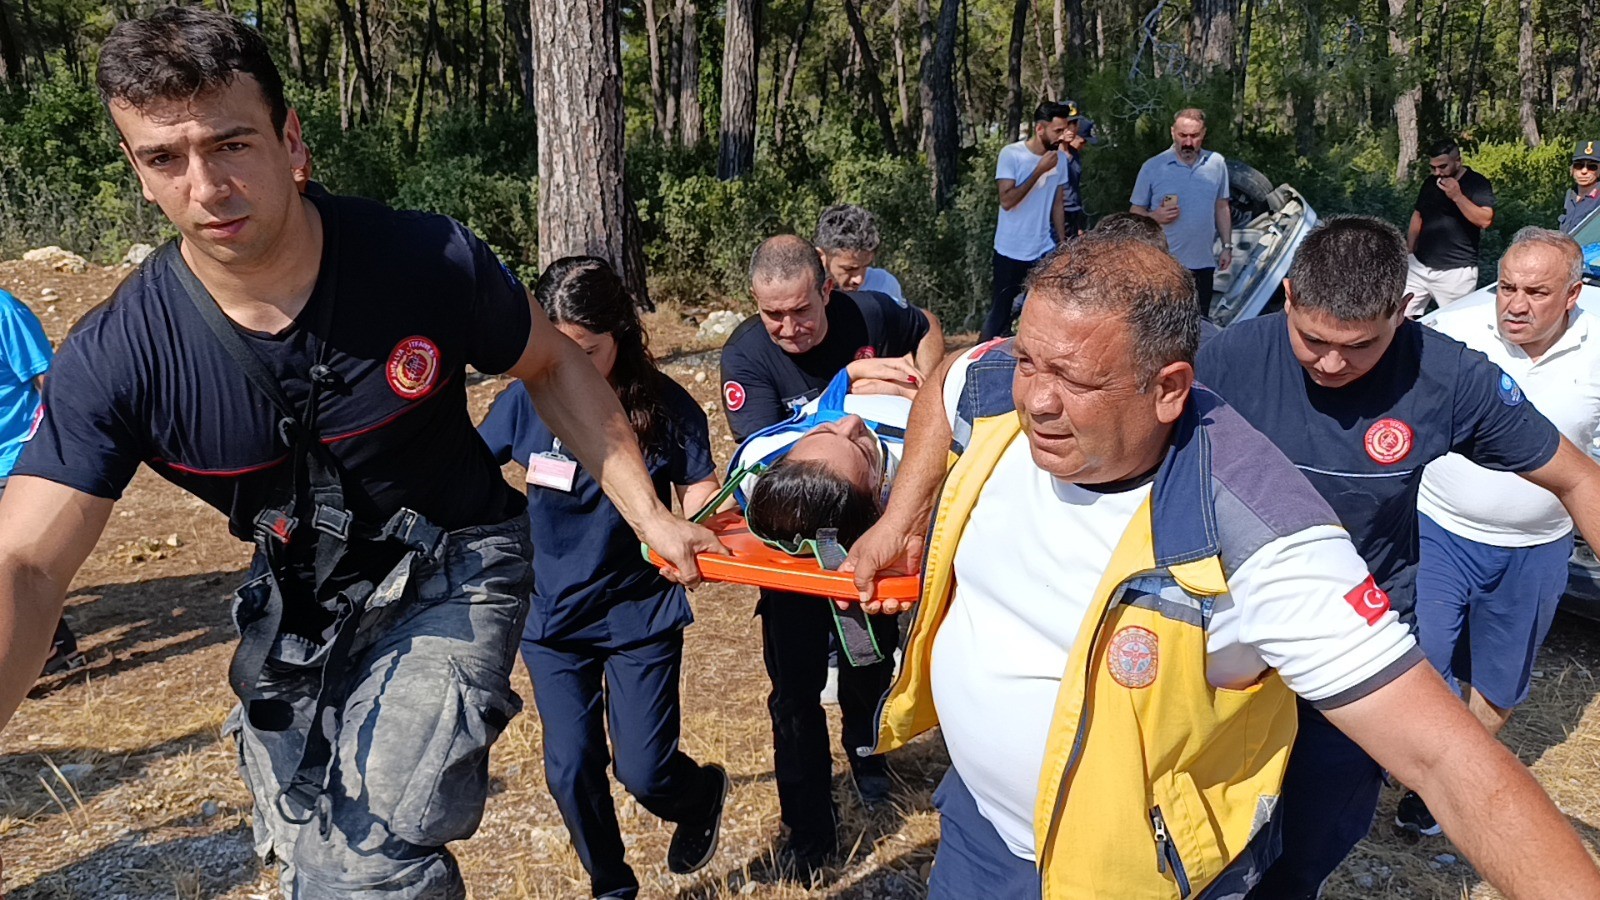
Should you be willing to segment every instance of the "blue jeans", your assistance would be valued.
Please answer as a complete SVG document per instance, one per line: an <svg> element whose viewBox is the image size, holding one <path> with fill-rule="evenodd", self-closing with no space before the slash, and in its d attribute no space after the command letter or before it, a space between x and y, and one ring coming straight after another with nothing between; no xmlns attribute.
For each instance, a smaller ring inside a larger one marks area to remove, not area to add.
<svg viewBox="0 0 1600 900"><path fill-rule="evenodd" d="M940 815L940 842L931 871L928 900L969 900L987 897L1008 900L1034 900L1041 896L1040 875L1034 862L1015 855L978 808L974 799L955 768L950 767L933 795L934 804Z"/></svg>
<svg viewBox="0 0 1600 900"><path fill-rule="evenodd" d="M445 844L472 836L481 821L488 792L488 749L523 705L508 683L532 588L528 520L520 515L502 524L455 531L437 561L409 552L380 585L361 620L345 666L344 699L333 711L332 760L317 776L323 786L309 821L297 823L279 804L279 790L294 776L312 719L322 672L313 642L293 634L280 635L257 683L264 697L285 702L293 717L281 731L259 727L237 706L223 729L236 737L241 774L254 797L254 846L264 862L277 861L283 895L301 900L423 898L453 900L466 897L461 875Z"/></svg>

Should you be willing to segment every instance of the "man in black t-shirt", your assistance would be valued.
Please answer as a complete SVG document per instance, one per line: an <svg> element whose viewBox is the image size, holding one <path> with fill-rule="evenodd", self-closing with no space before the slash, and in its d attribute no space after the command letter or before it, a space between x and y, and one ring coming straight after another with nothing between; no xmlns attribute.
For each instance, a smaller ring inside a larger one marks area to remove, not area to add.
<svg viewBox="0 0 1600 900"><path fill-rule="evenodd" d="M521 377L554 431L601 481L632 526L693 582L693 552L719 548L709 533L673 517L660 503L616 397L576 346L557 333L514 277L474 235L452 220L298 188L307 159L299 125L259 32L228 16L181 5L117 25L100 52L98 83L146 198L158 204L180 233L80 322L60 350L38 431L0 499L0 724L9 719L42 663L67 587L141 462L228 516L232 533L257 545L250 580L235 594L234 617L242 636L228 678L240 701L224 729L238 741L241 773L255 798L255 847L277 862L284 894L296 897L465 897L461 874L444 845L476 831L487 795L487 749L522 706L508 683L532 583L525 500L509 488L470 422L465 403L466 367ZM714 831L697 822L698 841L714 845Z"/></svg>
<svg viewBox="0 0 1600 900"><path fill-rule="evenodd" d="M1488 179L1462 164L1459 146L1451 139L1432 144L1429 151L1430 176L1422 184L1409 225L1407 246L1411 253L1405 291L1409 297L1404 313L1415 320L1428 310L1430 300L1441 308L1476 289L1478 277L1478 257L1481 235L1494 221L1495 194Z"/></svg>
<svg viewBox="0 0 1600 900"><path fill-rule="evenodd" d="M783 235L766 240L752 257L750 277L759 312L736 328L725 344L721 361L723 401L731 431L737 440L783 420L821 392L841 369L851 371L853 392L890 392L910 396L944 354L942 334L922 311L877 292L836 292L813 245L795 235ZM768 703L774 730L774 770L783 822L790 828L788 851L801 871L813 871L837 850L837 814L831 799L831 757L820 695L826 682L829 638L834 626L830 605L820 598L763 590L760 601L765 664L773 686ZM842 739L860 795L869 803L886 799L890 786L883 759L858 752L873 743L875 706L888 687L893 668L891 653L898 637L895 616L874 616L870 622L886 658L865 667L840 666L839 679Z"/></svg>

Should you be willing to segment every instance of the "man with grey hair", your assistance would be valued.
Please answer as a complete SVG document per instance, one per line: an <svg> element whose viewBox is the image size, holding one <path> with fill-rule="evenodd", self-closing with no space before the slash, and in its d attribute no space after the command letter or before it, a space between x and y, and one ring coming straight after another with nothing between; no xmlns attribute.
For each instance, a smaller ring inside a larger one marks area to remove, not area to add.
<svg viewBox="0 0 1600 900"><path fill-rule="evenodd" d="M1130 200L1130 212L1150 217L1165 229L1171 254L1190 271L1195 281L1201 315L1208 315L1212 304L1214 272L1229 270L1232 259L1230 191L1228 171L1223 155L1203 148L1206 131L1204 111L1190 107L1176 113L1172 129L1173 146L1142 164Z"/></svg>
<svg viewBox="0 0 1600 900"><path fill-rule="evenodd" d="M1508 473L1486 469L1453 452L1427 465L1418 496L1420 550L1416 613L1419 643L1447 682L1469 681L1468 708L1491 734L1497 734L1529 694L1532 666L1566 586L1574 523L1555 494ZM1440 332L1480 352L1505 372L1513 400L1537 407L1576 447L1591 448L1600 424L1600 333L1577 303L1582 287L1582 252L1572 238L1557 231L1528 226L1517 233L1501 260L1495 302L1442 310L1432 325ZM1400 800L1395 824L1421 834L1439 834L1439 827L1420 798L1412 791Z"/></svg>
<svg viewBox="0 0 1600 900"><path fill-rule="evenodd" d="M1600 535L1600 468L1528 402L1512 378L1478 352L1402 316L1408 264L1405 241L1397 228L1376 218L1333 217L1313 230L1299 249L1285 281L1285 312L1233 325L1201 349L1197 375L1278 446L1330 503L1402 620L1413 621L1418 547L1416 500L1424 466L1452 451L1484 467L1517 474L1554 494L1582 528ZM1322 882L1372 826L1383 769L1311 703L1301 702L1300 726L1283 791L1283 854L1252 896L1273 900L1314 897Z"/></svg>
<svg viewBox="0 0 1600 900"><path fill-rule="evenodd" d="M905 298L899 281L889 272L873 266L881 241L875 217L870 211L852 204L841 204L826 208L819 217L814 240L825 268L837 287L846 292L873 291L885 294L904 304Z"/></svg>
<svg viewBox="0 0 1600 900"><path fill-rule="evenodd" d="M1600 896L1600 877L1570 826L1518 761L1479 727L1429 666L1328 504L1289 459L1212 392L1193 384L1198 318L1189 276L1175 260L1143 241L1089 234L1047 258L1032 273L1017 337L951 358L941 374L942 391L923 390L914 402L902 464L884 517L851 551L859 587L909 549L924 551L922 597L900 678L881 706L878 751L893 749L938 725L953 763L935 797L942 827L929 898L1240 897L1258 878L1277 848L1280 783L1296 726L1296 697L1326 710L1333 727L1429 794L1465 855L1512 896Z"/></svg>

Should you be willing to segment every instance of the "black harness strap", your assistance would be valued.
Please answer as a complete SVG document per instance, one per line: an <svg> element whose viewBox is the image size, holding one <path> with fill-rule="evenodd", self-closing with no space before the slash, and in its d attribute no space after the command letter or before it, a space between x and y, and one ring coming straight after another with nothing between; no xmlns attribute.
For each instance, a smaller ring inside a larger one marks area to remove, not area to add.
<svg viewBox="0 0 1600 900"><path fill-rule="evenodd" d="M313 539L313 600L335 615L331 636L317 654L321 671L315 708L297 769L278 796L278 809L288 820L304 824L316 814L332 754L332 737L337 731L337 711L345 690L346 662L375 583L367 578L337 588L329 581L354 542L395 543L429 559L440 558L449 534L411 509L401 509L377 528L357 522L345 504L343 467L323 443L316 425L322 393L336 385L337 376L328 364L337 272L337 219L331 215L324 231L322 266L327 288L319 298L312 338L318 342L316 360L309 372L310 387L304 408L299 410L183 260L175 242L162 250L175 256L169 264L207 326L250 383L272 402L279 416L278 435L291 449L290 478L275 481L272 501L249 522L229 521L234 534L254 540L270 571L241 588L235 616L242 636L229 667L229 680L253 726L263 730L287 730L293 719L288 702L260 696L260 677L281 630L284 611L283 583L294 575L295 564L288 549L298 540ZM310 524L309 536L300 526Z"/></svg>

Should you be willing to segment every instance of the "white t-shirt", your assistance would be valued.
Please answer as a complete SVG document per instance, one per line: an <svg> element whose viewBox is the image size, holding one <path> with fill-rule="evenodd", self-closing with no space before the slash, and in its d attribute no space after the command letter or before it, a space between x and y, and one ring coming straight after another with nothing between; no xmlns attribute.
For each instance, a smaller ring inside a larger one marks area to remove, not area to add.
<svg viewBox="0 0 1600 900"><path fill-rule="evenodd" d="M906 302L901 284L895 276L880 268L870 267L866 270L860 290L874 291L886 294L904 306Z"/></svg>
<svg viewBox="0 0 1600 900"><path fill-rule="evenodd" d="M1105 495L1057 480L1034 465L1025 435L1018 435L984 486L955 553L955 594L932 647L931 687L948 752L979 807L1017 857L1035 860L1033 823L1038 781L1062 675L1100 578L1119 538L1149 493L1150 485ZM1244 688L1275 668L1294 692L1314 702L1376 687L1369 683L1414 650L1415 642L1392 609L1370 626L1345 597L1368 576L1366 567L1341 527L1313 527L1266 544L1230 575L1231 594L1217 598L1207 635L1208 680L1217 687ZM959 392L969 359L952 367L951 379Z"/></svg>
<svg viewBox="0 0 1600 900"><path fill-rule="evenodd" d="M1009 211L1000 207L993 248L1002 256L1031 263L1054 249L1055 243L1051 233L1051 205L1060 179L1067 170L1068 162L1063 152L1051 150L1059 156L1056 167L1036 179L1023 199ZM996 181L1007 180L1019 185L1032 174L1042 157L1029 150L1024 140L1002 147L998 157L995 174Z"/></svg>
<svg viewBox="0 0 1600 900"><path fill-rule="evenodd" d="M1501 391L1503 400L1519 391L1570 440L1590 453L1600 422L1600 334L1595 331L1592 315L1574 309L1568 330L1537 363L1498 333L1494 304L1440 312L1433 327L1483 353L1516 382ZM1556 496L1513 473L1487 470L1454 453L1427 465L1419 490L1418 509L1447 531L1476 542L1503 547L1530 547L1556 540L1572 530L1573 522Z"/></svg>

